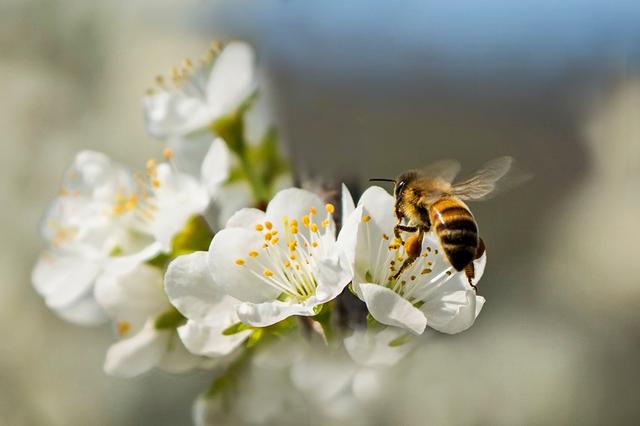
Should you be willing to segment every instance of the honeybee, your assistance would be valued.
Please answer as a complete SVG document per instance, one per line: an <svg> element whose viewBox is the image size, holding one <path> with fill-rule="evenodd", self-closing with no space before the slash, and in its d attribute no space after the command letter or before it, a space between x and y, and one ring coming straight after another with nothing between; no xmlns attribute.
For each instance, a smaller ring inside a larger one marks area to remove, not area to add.
<svg viewBox="0 0 640 426"><path fill-rule="evenodd" d="M484 241L479 237L478 225L471 211L464 201L478 201L487 199L496 193L496 189L502 189L523 180L524 175L517 179L513 176L509 179L505 179L513 164L512 157L504 156L489 161L471 176L463 181L452 183L460 170L460 164L454 160L445 160L434 163L420 170L410 170L393 179L371 179L371 181L394 181L395 215L398 221L394 228L394 233L397 241L404 246L406 258L401 267L394 276L396 280L416 259L420 255L424 234L434 230L442 248L444 257L455 270L464 272L470 285L476 290L475 286L472 282L475 274L473 261L481 257L485 249ZM402 239L402 232L413 233L406 241Z"/></svg>

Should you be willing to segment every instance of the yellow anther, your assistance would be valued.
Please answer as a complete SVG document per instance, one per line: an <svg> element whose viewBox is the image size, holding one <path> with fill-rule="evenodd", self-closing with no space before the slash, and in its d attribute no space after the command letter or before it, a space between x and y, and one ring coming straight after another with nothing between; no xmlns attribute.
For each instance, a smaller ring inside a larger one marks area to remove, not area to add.
<svg viewBox="0 0 640 426"><path fill-rule="evenodd" d="M362 221L365 223L369 222L371 219L372 218L368 215L364 215L362 218Z"/></svg>
<svg viewBox="0 0 640 426"><path fill-rule="evenodd" d="M427 259L426 264L428 266L432 266L433 262L432 261L428 261Z"/></svg>
<svg viewBox="0 0 640 426"><path fill-rule="evenodd" d="M292 263L288 260L284 262L284 267L286 268L290 268L291 264Z"/></svg>
<svg viewBox="0 0 640 426"><path fill-rule="evenodd" d="M291 251L295 251L297 247L297 241L291 240L293 241L289 241L288 246Z"/></svg>
<svg viewBox="0 0 640 426"><path fill-rule="evenodd" d="M245 261L241 258L239 258L235 260L235 264L239 266L241 266L245 264Z"/></svg>
<svg viewBox="0 0 640 426"><path fill-rule="evenodd" d="M290 257L291 260L296 260L297 258L298 257L294 254L291 254Z"/></svg>
<svg viewBox="0 0 640 426"><path fill-rule="evenodd" d="M302 218L303 225L306 227L308 227L310 223L310 219L308 215L304 215Z"/></svg>
<svg viewBox="0 0 640 426"><path fill-rule="evenodd" d="M272 234L268 232L264 234L264 239L267 241L271 240L272 236Z"/></svg>
<svg viewBox="0 0 640 426"><path fill-rule="evenodd" d="M438 249L434 249L434 254L437 255L438 253Z"/></svg>
<svg viewBox="0 0 640 426"><path fill-rule="evenodd" d="M417 278L415 277L417 276L413 275L409 278L413 281Z"/></svg>
<svg viewBox="0 0 640 426"><path fill-rule="evenodd" d="M432 272L432 270L428 268L426 268L421 271L421 275L423 275L428 274Z"/></svg>
<svg viewBox="0 0 640 426"><path fill-rule="evenodd" d="M119 321L116 326L118 335L120 336L124 336L125 335L130 331L131 327L130 323L126 321Z"/></svg>
<svg viewBox="0 0 640 426"><path fill-rule="evenodd" d="M310 226L310 230L313 232L318 232L318 226L314 223L313 222Z"/></svg>
<svg viewBox="0 0 640 426"><path fill-rule="evenodd" d="M298 227L296 226L291 225L290 230L291 234L297 234L298 232Z"/></svg>
<svg viewBox="0 0 640 426"><path fill-rule="evenodd" d="M125 212L125 208L124 205L120 204L117 204L112 207L112 213L117 215L121 214Z"/></svg>
<svg viewBox="0 0 640 426"><path fill-rule="evenodd" d="M137 196L135 195L131 195L127 201L125 205L125 209L128 210L132 210L136 207L138 200Z"/></svg>
<svg viewBox="0 0 640 426"><path fill-rule="evenodd" d="M169 160L173 158L174 157L174 153L172 149L168 148L165 148L163 151L163 157L167 160Z"/></svg>
<svg viewBox="0 0 640 426"><path fill-rule="evenodd" d="M151 183L152 187L156 189L160 187L161 185L159 180L154 178L154 179L151 180Z"/></svg>
<svg viewBox="0 0 640 426"><path fill-rule="evenodd" d="M260 254L257 251L253 250L248 253L248 254L250 257L254 257L254 258L258 256Z"/></svg>
<svg viewBox="0 0 640 426"><path fill-rule="evenodd" d="M403 257L401 256L399 256L398 255L397 260L401 262L402 260L403 262Z"/></svg>
<svg viewBox="0 0 640 426"><path fill-rule="evenodd" d="M311 207L310 210L310 214L312 215L316 215L317 213L317 209L315 207Z"/></svg>
<svg viewBox="0 0 640 426"><path fill-rule="evenodd" d="M318 247L318 243L314 241L312 244L313 247Z"/></svg>
<svg viewBox="0 0 640 426"><path fill-rule="evenodd" d="M327 213L332 214L335 212L335 208L333 204L329 203L328 202L325 206L325 211L326 209Z"/></svg>
<svg viewBox="0 0 640 426"><path fill-rule="evenodd" d="M264 228L263 225L259 224L256 224L255 227L256 231L260 231L259 232L263 231Z"/></svg>
<svg viewBox="0 0 640 426"><path fill-rule="evenodd" d="M273 276L273 272L271 270L267 269L265 269L263 273L264 276L269 277Z"/></svg>
<svg viewBox="0 0 640 426"><path fill-rule="evenodd" d="M291 222L291 226L293 226L297 227L298 225L298 221L296 219L292 219Z"/></svg>
<svg viewBox="0 0 640 426"><path fill-rule="evenodd" d="M156 160L152 159L149 159L146 164L146 168L148 171L152 171L156 169L157 165L157 164Z"/></svg>
<svg viewBox="0 0 640 426"><path fill-rule="evenodd" d="M264 249L268 248L268 244L267 243L263 243L262 246L262 248L266 248Z"/></svg>
<svg viewBox="0 0 640 426"><path fill-rule="evenodd" d="M271 230L273 226L271 222L270 221L266 221L265 223L265 227L269 230Z"/></svg>
<svg viewBox="0 0 640 426"><path fill-rule="evenodd" d="M284 216L283 219L283 224L287 225L289 221L289 220L288 216Z"/></svg>
<svg viewBox="0 0 640 426"><path fill-rule="evenodd" d="M382 237L384 240L389 240L389 236L387 234L383 234Z"/></svg>
<svg viewBox="0 0 640 426"><path fill-rule="evenodd" d="M170 75L173 80L175 81L180 80L181 76L180 72L176 67L172 67L170 71Z"/></svg>
<svg viewBox="0 0 640 426"><path fill-rule="evenodd" d="M279 242L279 238L275 237L271 239L271 244L274 245L275 245Z"/></svg>
<svg viewBox="0 0 640 426"><path fill-rule="evenodd" d="M402 280L401 283L401 285L405 285L406 284L406 280Z"/></svg>
<svg viewBox="0 0 640 426"><path fill-rule="evenodd" d="M274 236L278 234L278 231L277 230L273 230L272 232L271 230L271 234Z"/></svg>
<svg viewBox="0 0 640 426"><path fill-rule="evenodd" d="M186 58L183 62L183 67L186 68L191 68L193 67L193 63L191 59L190 58Z"/></svg>
<svg viewBox="0 0 640 426"><path fill-rule="evenodd" d="M325 228L329 226L330 222L328 219L326 219L322 221L321 224L322 227Z"/></svg>

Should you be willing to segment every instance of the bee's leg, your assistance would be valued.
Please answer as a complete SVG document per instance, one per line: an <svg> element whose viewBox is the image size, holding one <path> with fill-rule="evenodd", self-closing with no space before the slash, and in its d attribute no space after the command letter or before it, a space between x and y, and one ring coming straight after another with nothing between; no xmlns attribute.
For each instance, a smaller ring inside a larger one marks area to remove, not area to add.
<svg viewBox="0 0 640 426"><path fill-rule="evenodd" d="M399 222L394 228L394 234L396 239L402 244L404 244L404 240L401 237L400 232L411 232L411 233L415 232L419 229L418 228L413 226L409 226L401 225Z"/></svg>
<svg viewBox="0 0 640 426"><path fill-rule="evenodd" d="M425 228L421 226L416 228L419 234L409 237L404 244L404 252L407 257L404 261L397 273L392 277L396 280L406 269L410 267L419 256L421 252L422 246L422 241L424 236Z"/></svg>
<svg viewBox="0 0 640 426"><path fill-rule="evenodd" d="M474 290L477 294L477 288L473 283L472 281L475 276L475 268L473 262L470 262L464 269L465 277L466 275L469 284Z"/></svg>
<svg viewBox="0 0 640 426"><path fill-rule="evenodd" d="M477 287L471 282L475 276L475 267L472 260L464 269L465 274L471 287L477 292ZM479 242L474 259L475 260L480 258L484 253L486 249L484 242L480 237Z"/></svg>

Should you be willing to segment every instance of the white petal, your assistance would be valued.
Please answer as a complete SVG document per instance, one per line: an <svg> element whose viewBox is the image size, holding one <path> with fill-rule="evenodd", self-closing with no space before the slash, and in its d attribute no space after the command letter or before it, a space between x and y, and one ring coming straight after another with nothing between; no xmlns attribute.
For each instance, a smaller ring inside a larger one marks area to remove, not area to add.
<svg viewBox="0 0 640 426"><path fill-rule="evenodd" d="M352 268L354 268L357 254L358 244L359 230L362 222L363 208L362 206L358 206L352 213L343 220L341 229L337 239L339 245L346 254Z"/></svg>
<svg viewBox="0 0 640 426"><path fill-rule="evenodd" d="M233 112L251 93L255 87L254 74L254 53L249 45L239 42L232 42L227 45L217 58L210 75L206 90L208 107L212 113L218 116Z"/></svg>
<svg viewBox="0 0 640 426"><path fill-rule="evenodd" d="M372 316L379 322L388 325L400 327L404 328L416 334L422 334L427 324L427 319L423 313L406 300L391 290L380 285L364 283L359 285L364 300Z"/></svg>
<svg viewBox="0 0 640 426"><path fill-rule="evenodd" d="M254 229L255 224L265 221L265 213L259 209L251 208L242 208L235 213L227 222L225 227L227 228L238 227L250 229Z"/></svg>
<svg viewBox="0 0 640 426"><path fill-rule="evenodd" d="M210 131L207 129L184 135L174 136L170 137L166 140L166 144L173 152L172 164L179 172L191 175L196 178L201 178L201 173L203 165L203 160L209 151L214 139Z"/></svg>
<svg viewBox="0 0 640 426"><path fill-rule="evenodd" d="M149 321L145 327L137 334L129 338L120 341L112 345L107 352L104 368L105 372L111 375L122 377L132 377L146 372L158 365L166 350L171 336L171 332L156 330L154 327L153 321Z"/></svg>
<svg viewBox="0 0 640 426"><path fill-rule="evenodd" d="M72 323L84 326L93 326L102 324L106 322L108 318L103 310L94 299L93 294L88 294L88 295L72 303L72 304L56 310L56 313L65 320Z"/></svg>
<svg viewBox="0 0 640 426"><path fill-rule="evenodd" d="M209 250L208 263L214 282L222 288L225 293L242 301L257 303L274 299L281 293L276 289L272 288L251 272L247 265L240 266L235 263L237 259L246 259L250 250L259 250L264 240L262 234L254 230L252 231L241 228L229 228L219 232L214 236Z"/></svg>
<svg viewBox="0 0 640 426"><path fill-rule="evenodd" d="M104 264L104 268L107 272L122 273L129 272L134 269L139 265L155 257L162 251L163 245L158 242L153 242L133 254L107 258Z"/></svg>
<svg viewBox="0 0 640 426"><path fill-rule="evenodd" d="M346 218L348 218L354 210L355 206L353 198L347 186L343 182L342 187L341 199L342 219L342 223L345 223Z"/></svg>
<svg viewBox="0 0 640 426"><path fill-rule="evenodd" d="M208 252L196 252L191 254L177 257L169 265L165 277L165 290L172 304L186 317L197 322L223 329L238 321L235 311L236 307L240 302L236 299L223 293L220 288L216 286L209 270L207 260Z"/></svg>
<svg viewBox="0 0 640 426"><path fill-rule="evenodd" d="M390 343L406 334L405 330L401 328L388 327L380 331L365 330L357 330L351 335L344 339L345 348L353 360L361 365L369 367L386 367L394 365L415 347L415 341L411 340L401 345L395 346L390 346Z"/></svg>
<svg viewBox="0 0 640 426"><path fill-rule="evenodd" d="M238 316L243 323L256 327L265 327L276 323L293 315L310 316L314 315L314 305L310 305L301 303L297 304L288 303L275 300L275 301L259 303L243 303L237 307L237 312Z"/></svg>
<svg viewBox="0 0 640 426"><path fill-rule="evenodd" d="M133 270L123 274L113 273L106 273L100 276L96 284L95 297L98 302L113 319L127 321L133 326L141 326L150 317L156 316L166 311L170 306L164 293L162 285L163 279L161 270L145 264L141 264Z"/></svg>
<svg viewBox="0 0 640 426"><path fill-rule="evenodd" d="M349 283L353 279L353 274L351 266L346 255L336 243L324 242L322 245L323 250L327 250L330 252L322 254L313 269L317 284L315 298L317 303L325 303L337 297Z"/></svg>
<svg viewBox="0 0 640 426"><path fill-rule="evenodd" d="M444 333L451 334L459 333L472 326L485 301L483 297L477 296L473 290L465 290L448 293L440 293L439 297L428 300L421 308L427 318L430 327Z"/></svg>
<svg viewBox="0 0 640 426"><path fill-rule="evenodd" d="M147 96L143 99L143 104L147 131L153 136L157 138L164 138L172 136L184 135L207 126L213 117L204 99L188 96L180 91L173 91L171 92L163 91L153 95Z"/></svg>
<svg viewBox="0 0 640 426"><path fill-rule="evenodd" d="M189 218L204 211L209 203L209 197L205 188L194 178L188 175L174 172L169 165L164 163L157 166L157 177L160 182L160 186L156 191L155 201L157 205L152 221L152 232L158 242L162 243L164 251L170 251L173 238L184 226Z"/></svg>
<svg viewBox="0 0 640 426"><path fill-rule="evenodd" d="M371 186L362 195L358 203L358 206L363 206L366 213L370 215L373 221L379 228L383 232L388 232L392 230L397 221L394 212L394 197L380 187L376 186Z"/></svg>
<svg viewBox="0 0 640 426"><path fill-rule="evenodd" d="M299 188L288 188L278 192L269 203L266 212L267 219L273 222L274 227L281 230L283 225L282 221L285 216L291 219L296 219L300 222L302 217L309 214L311 208L316 208L319 218L314 219L318 224L324 219L326 214L323 201L316 194ZM301 226L299 230L302 232L307 231Z"/></svg>
<svg viewBox="0 0 640 426"><path fill-rule="evenodd" d="M239 182L225 185L219 189L215 199L215 204L217 208L217 222L219 227L224 227L228 220L240 209L248 207L253 204L253 195L250 187L246 181L241 181Z"/></svg>
<svg viewBox="0 0 640 426"><path fill-rule="evenodd" d="M184 346L178 335L172 333L168 346L168 348L162 357L158 365L158 367L165 371L172 373L184 373L199 367L202 362L202 358L191 353Z"/></svg>
<svg viewBox="0 0 640 426"><path fill-rule="evenodd" d="M203 185L207 188L208 192L211 197L215 195L228 178L232 163L232 154L224 141L220 138L216 138L211 145L209 150L203 160L201 168L201 177Z"/></svg>
<svg viewBox="0 0 640 426"><path fill-rule="evenodd" d="M252 330L246 330L230 335L223 335L222 333L226 327L212 326L190 320L186 324L178 328L178 332L181 339L184 344L189 351L194 354L213 357L218 357L230 354L234 350L242 344L251 334Z"/></svg>
<svg viewBox="0 0 640 426"><path fill-rule="evenodd" d="M55 253L45 253L39 259L32 273L32 279L35 289L45 298L47 305L53 309L64 308L77 301L91 291L94 282L101 269L100 265L95 261L81 257Z"/></svg>
<svg viewBox="0 0 640 426"><path fill-rule="evenodd" d="M381 375L379 370L370 368L364 368L357 371L353 378L352 391L355 397L358 401L365 402L374 400L381 395L385 389L381 379Z"/></svg>

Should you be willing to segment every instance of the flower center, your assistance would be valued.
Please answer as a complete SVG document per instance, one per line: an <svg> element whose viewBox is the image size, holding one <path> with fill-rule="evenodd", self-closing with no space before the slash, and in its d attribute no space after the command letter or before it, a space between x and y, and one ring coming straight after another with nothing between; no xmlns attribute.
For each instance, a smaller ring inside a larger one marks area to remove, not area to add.
<svg viewBox="0 0 640 426"><path fill-rule="evenodd" d="M303 301L315 294L317 284L314 272L315 265L323 246L324 235L328 232L333 232L331 225L331 217L335 210L333 204L327 204L325 208L327 215L322 221L316 224L317 209L311 208L308 214L298 218L281 217L282 226L278 232L271 221L255 224L255 231L261 234L263 242L259 247L252 247L245 258L239 258L234 261L237 266L248 268L251 273L266 284L280 291L280 300L292 299L298 301ZM308 229L307 233L299 232L299 226Z"/></svg>
<svg viewBox="0 0 640 426"><path fill-rule="evenodd" d="M439 257L439 248L433 248L428 244L421 242L418 254L410 265L406 267L398 277L394 277L410 257L406 254L406 247L397 240L392 238L384 232L380 238L375 256L369 266L371 270L367 271L369 276L367 281L377 283L390 289L413 303L424 300L427 291L443 284L453 276L453 267L447 265L443 268L439 264L444 261ZM370 223L371 217L366 215L362 219L365 228L367 245L371 247L376 243L371 236Z"/></svg>

